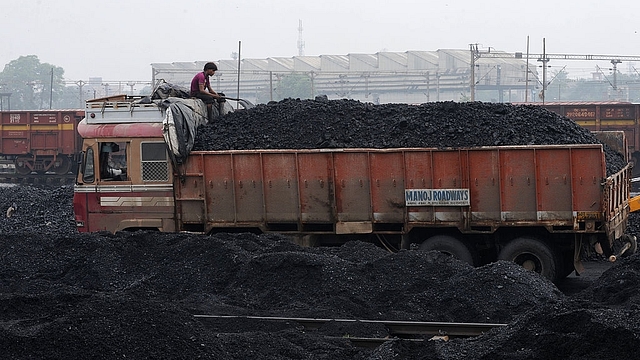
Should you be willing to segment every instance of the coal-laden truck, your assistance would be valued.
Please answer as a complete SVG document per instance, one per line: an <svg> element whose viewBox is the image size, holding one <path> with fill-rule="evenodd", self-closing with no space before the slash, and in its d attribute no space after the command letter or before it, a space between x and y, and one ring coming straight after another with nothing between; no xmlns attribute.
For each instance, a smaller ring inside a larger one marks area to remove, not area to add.
<svg viewBox="0 0 640 360"><path fill-rule="evenodd" d="M552 280L557 280L583 270L580 260L586 255L599 253L612 259L636 251L635 237L625 235L629 205L630 166L625 166L608 176L603 144L479 146L456 148L422 147L192 150L195 129L205 123L193 108L180 103L180 109L131 97L87 101L86 116L77 128L84 141L74 197L75 221L80 232L146 230L211 234L221 232L280 233L305 246L336 246L352 240L371 241L389 250L438 250L476 266L501 259L513 261Z"/></svg>

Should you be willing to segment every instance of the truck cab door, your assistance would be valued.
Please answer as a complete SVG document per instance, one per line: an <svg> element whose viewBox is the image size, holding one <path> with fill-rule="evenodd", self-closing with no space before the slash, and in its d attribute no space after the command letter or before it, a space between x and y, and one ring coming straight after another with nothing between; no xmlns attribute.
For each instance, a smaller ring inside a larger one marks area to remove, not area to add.
<svg viewBox="0 0 640 360"><path fill-rule="evenodd" d="M95 206L97 199L96 175L95 172L96 168L95 149L91 146L87 146L82 153L82 158L79 166L73 201L74 213L77 229L81 232L94 231L91 227L89 221L89 213Z"/></svg>

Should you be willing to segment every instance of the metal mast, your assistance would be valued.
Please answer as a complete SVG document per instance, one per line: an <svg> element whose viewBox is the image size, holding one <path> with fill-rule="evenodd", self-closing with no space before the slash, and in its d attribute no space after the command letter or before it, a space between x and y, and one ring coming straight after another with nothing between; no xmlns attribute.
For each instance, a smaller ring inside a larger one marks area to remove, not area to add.
<svg viewBox="0 0 640 360"><path fill-rule="evenodd" d="M298 56L304 56L304 51L305 43L302 36L303 30L302 20L299 20L298 35L297 48L298 46Z"/></svg>

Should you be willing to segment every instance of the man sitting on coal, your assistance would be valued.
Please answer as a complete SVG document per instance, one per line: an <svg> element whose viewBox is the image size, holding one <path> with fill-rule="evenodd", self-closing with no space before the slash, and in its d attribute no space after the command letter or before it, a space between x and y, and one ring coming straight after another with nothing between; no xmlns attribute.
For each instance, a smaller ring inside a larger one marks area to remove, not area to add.
<svg viewBox="0 0 640 360"><path fill-rule="evenodd" d="M207 107L208 117L208 121L211 122L213 118L213 103L220 104L224 102L224 95L216 93L211 87L210 84L209 77L214 75L217 70L217 65L212 62L207 62L204 66L203 72L196 74L192 80L190 90L190 96L195 97L204 101Z"/></svg>

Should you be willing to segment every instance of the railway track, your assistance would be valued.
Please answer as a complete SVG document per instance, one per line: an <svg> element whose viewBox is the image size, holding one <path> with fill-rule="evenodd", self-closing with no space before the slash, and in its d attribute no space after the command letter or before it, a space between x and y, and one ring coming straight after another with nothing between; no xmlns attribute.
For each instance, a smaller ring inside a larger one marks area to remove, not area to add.
<svg viewBox="0 0 640 360"><path fill-rule="evenodd" d="M38 174L34 173L25 175L14 173L0 173L0 183L26 184L49 185L66 185L73 184L76 178L76 174L70 173L62 175L53 173Z"/></svg>
<svg viewBox="0 0 640 360"><path fill-rule="evenodd" d="M361 347L375 347L393 338L417 342L437 339L444 340L451 338L461 338L478 336L494 328L505 326L508 324L496 323L470 323L403 321L373 320L339 319L307 318L283 317L239 316L215 315L193 315L197 319L201 321L206 325L232 320L252 324L268 322L289 323L296 323L304 327L305 331L314 331L331 322L348 325L376 325L383 326L387 329L389 337L340 336L349 340L355 345Z"/></svg>

